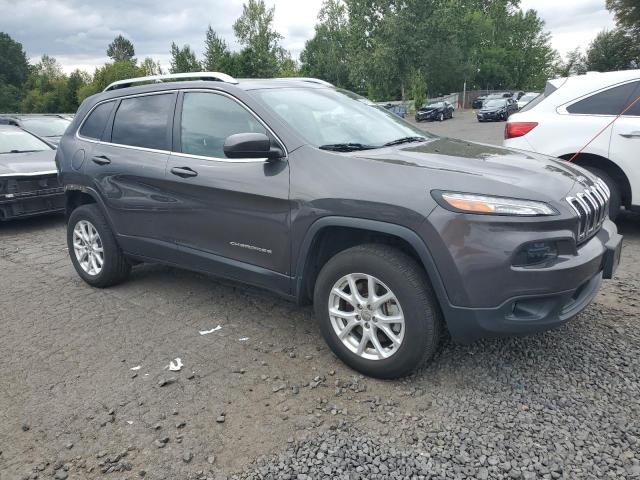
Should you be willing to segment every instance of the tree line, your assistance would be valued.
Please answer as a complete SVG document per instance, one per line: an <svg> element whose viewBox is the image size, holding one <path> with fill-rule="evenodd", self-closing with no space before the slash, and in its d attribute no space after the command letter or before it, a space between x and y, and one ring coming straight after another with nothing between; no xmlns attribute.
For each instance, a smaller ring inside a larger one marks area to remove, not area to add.
<svg viewBox="0 0 640 480"><path fill-rule="evenodd" d="M225 40L209 26L205 34L203 58L199 58L190 45L171 44L169 72L220 71L236 77L263 78L300 75L316 77L365 95L374 100L413 99L419 105L426 97L460 91L465 81L468 89L541 89L548 78L582 73L588 70L607 71L640 67L640 10L636 5L637 0L607 0L607 7L616 15L616 29L601 32L584 52L578 48L562 60L550 44L550 37L536 11L520 9L520 0L323 0L313 36L307 41L298 63L281 44L283 36L274 29L275 7L268 8L264 0L248 0L243 6L243 12L232 26L240 50L232 51ZM74 112L84 98L102 90L111 82L127 78L164 73L159 62L151 58L137 59L133 43L119 34L105 51L110 60L91 74L78 69L66 75L54 57L43 55L39 62L31 65L21 44L0 31L0 112Z"/></svg>

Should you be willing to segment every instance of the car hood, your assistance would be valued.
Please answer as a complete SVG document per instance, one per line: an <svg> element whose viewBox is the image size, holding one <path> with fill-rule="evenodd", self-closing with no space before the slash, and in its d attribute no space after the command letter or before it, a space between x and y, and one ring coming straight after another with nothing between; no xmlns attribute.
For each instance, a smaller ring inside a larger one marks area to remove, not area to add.
<svg viewBox="0 0 640 480"><path fill-rule="evenodd" d="M507 196L511 195L533 199L561 201L572 190L577 181L586 180L584 171L574 165L543 155L454 139L440 137L436 137L424 142L389 148L354 152L353 155L371 160L408 167L428 169L429 185L438 185L438 189L444 189Z"/></svg>
<svg viewBox="0 0 640 480"><path fill-rule="evenodd" d="M60 136L46 136L48 137L43 137L45 140L54 145L58 146L62 137Z"/></svg>
<svg viewBox="0 0 640 480"><path fill-rule="evenodd" d="M437 110L439 110L439 108L431 108L427 109L423 109L418 111L417 113L420 114L426 114L431 113Z"/></svg>
<svg viewBox="0 0 640 480"><path fill-rule="evenodd" d="M19 176L22 175L31 175L46 172L56 172L55 157L55 150L45 150L45 151L21 153L14 153L0 154L0 175L4 176L13 175Z"/></svg>
<svg viewBox="0 0 640 480"><path fill-rule="evenodd" d="M504 109L507 107L505 106L501 106L497 107L482 107L480 110L481 113L489 113Z"/></svg>

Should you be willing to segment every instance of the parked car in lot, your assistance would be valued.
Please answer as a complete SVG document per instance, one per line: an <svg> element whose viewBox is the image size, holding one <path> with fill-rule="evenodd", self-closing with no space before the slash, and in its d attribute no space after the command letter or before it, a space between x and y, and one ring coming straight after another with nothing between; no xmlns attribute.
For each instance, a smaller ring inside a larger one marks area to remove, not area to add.
<svg viewBox="0 0 640 480"><path fill-rule="evenodd" d="M614 219L622 206L631 209L640 209L640 165L637 160L640 147L640 100L612 124L613 120L640 96L640 70L629 70L620 72L594 73L549 81L544 93L531 102L519 113L510 118L505 130L505 146L542 153L567 160L572 158L576 152L581 152L572 162L589 170L600 177L607 185L611 193L610 216Z"/></svg>
<svg viewBox="0 0 640 480"><path fill-rule="evenodd" d="M486 96L478 96L472 103L472 109L477 109L475 110L482 108L483 103L486 98Z"/></svg>
<svg viewBox="0 0 640 480"><path fill-rule="evenodd" d="M416 111L415 118L416 122L425 121L443 121L447 119L453 118L454 108L452 104L446 101L439 101L430 103L420 108Z"/></svg>
<svg viewBox="0 0 640 480"><path fill-rule="evenodd" d="M63 115L51 114L0 114L0 124L6 124L18 126L44 139L53 145L57 145L61 137L71 122L71 119Z"/></svg>
<svg viewBox="0 0 640 480"><path fill-rule="evenodd" d="M407 108L402 105L398 105L388 104L383 107L401 118L405 118L407 112Z"/></svg>
<svg viewBox="0 0 640 480"><path fill-rule="evenodd" d="M517 104L518 105L518 109L522 109L523 108L530 102L540 95L538 92L527 92L518 99Z"/></svg>
<svg viewBox="0 0 640 480"><path fill-rule="evenodd" d="M477 118L479 122L490 121L506 121L512 113L517 112L517 103L511 98L498 98L496 99L488 99L484 102L483 106L477 113Z"/></svg>
<svg viewBox="0 0 640 480"><path fill-rule="evenodd" d="M0 125L0 221L42 214L64 211L65 201L63 189L58 180L56 166L54 162L55 150L48 144L32 134L14 126Z"/></svg>
<svg viewBox="0 0 640 480"><path fill-rule="evenodd" d="M67 239L70 258L79 276L94 287L108 287L124 280L135 262L157 262L226 277L267 288L299 303L313 301L322 334L336 355L355 369L372 376L390 378L407 374L436 351L442 327L461 342L494 335L531 333L561 325L586 307L596 295L603 278L611 278L619 260L621 240L607 214L608 192L605 183L584 169L546 156L429 135L383 109L371 106L356 94L309 79L236 80L225 74L212 72L148 77L117 82L84 101L60 144L56 158L66 191ZM598 206L585 212L575 207L576 199L587 196Z"/></svg>

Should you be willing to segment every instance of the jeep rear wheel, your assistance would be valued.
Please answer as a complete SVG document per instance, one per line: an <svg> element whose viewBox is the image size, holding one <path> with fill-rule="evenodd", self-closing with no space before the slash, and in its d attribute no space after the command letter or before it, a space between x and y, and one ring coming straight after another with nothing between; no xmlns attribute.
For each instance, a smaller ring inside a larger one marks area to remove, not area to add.
<svg viewBox="0 0 640 480"><path fill-rule="evenodd" d="M364 245L351 248L339 253L327 262L321 271L316 282L314 294L315 309L323 336L335 354L349 366L369 376L381 378L395 378L409 374L435 352L439 341L441 320L438 308L425 273L415 260L393 247L380 245Z"/></svg>
<svg viewBox="0 0 640 480"><path fill-rule="evenodd" d="M67 238L68 250L74 267L79 276L87 283L92 286L101 288L111 286L123 281L130 273L131 265L123 255L107 222L97 205L88 203L77 208L70 215L67 227Z"/></svg>

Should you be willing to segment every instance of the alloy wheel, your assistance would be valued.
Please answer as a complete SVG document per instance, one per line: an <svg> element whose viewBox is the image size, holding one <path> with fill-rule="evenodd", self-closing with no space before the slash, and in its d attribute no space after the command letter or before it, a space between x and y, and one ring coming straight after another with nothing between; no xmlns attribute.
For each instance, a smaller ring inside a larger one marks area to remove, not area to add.
<svg viewBox="0 0 640 480"><path fill-rule="evenodd" d="M368 360L379 360L389 358L397 352L402 344L405 333L405 321L401 306L396 296L382 281L371 275L359 273L354 273L343 276L335 283L329 295L329 313L331 324L335 333L343 344L353 353Z"/></svg>
<svg viewBox="0 0 640 480"><path fill-rule="evenodd" d="M76 259L83 271L89 275L94 276L99 275L102 270L104 263L104 249L102 241L98 232L92 223L86 220L81 220L76 223L73 232L73 246Z"/></svg>

